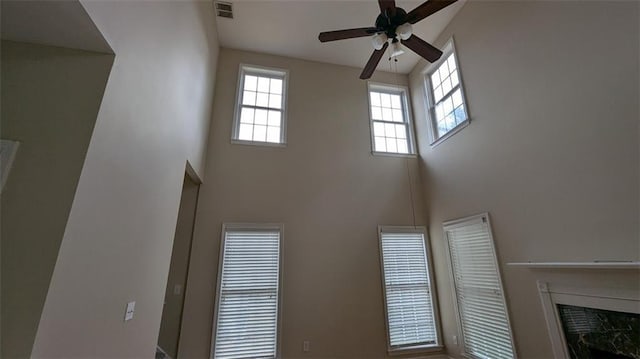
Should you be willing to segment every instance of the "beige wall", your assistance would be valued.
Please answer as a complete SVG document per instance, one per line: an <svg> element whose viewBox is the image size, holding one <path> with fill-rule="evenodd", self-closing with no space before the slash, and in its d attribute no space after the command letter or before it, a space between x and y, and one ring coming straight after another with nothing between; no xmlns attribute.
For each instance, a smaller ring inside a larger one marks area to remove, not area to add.
<svg viewBox="0 0 640 359"><path fill-rule="evenodd" d="M168 277L159 335L158 344L171 358L177 358L179 343L181 320L182 316L190 254L199 187L189 176L185 175L182 189L182 193L171 257L171 262ZM179 291L175 292L176 286L180 286Z"/></svg>
<svg viewBox="0 0 640 359"><path fill-rule="evenodd" d="M182 334L181 352L185 358L201 358L209 356L221 229L224 222L284 223L283 261L282 358L333 358L348 357L383 358L386 354L383 305L377 233L377 225L410 225L412 221L407 164L417 185L417 159L371 155L366 82L358 79L360 69L226 49L222 49L220 57L205 183L201 186ZM230 144L230 139L239 67L241 63L289 69L287 146L282 148ZM424 217L422 197L417 190L416 203L418 225ZM386 73L377 73L373 80L395 84L396 77ZM303 340L310 340L311 352L302 353ZM406 84L407 76L398 76L401 82Z"/></svg>
<svg viewBox="0 0 640 359"><path fill-rule="evenodd" d="M86 1L83 5L116 54L65 231L32 353L36 357L104 357L133 358L152 357L156 346L185 165L188 160L198 174L204 173L204 153L209 125L218 47L211 2L102 2ZM125 306L128 301L137 301L134 320L124 323Z"/></svg>
<svg viewBox="0 0 640 359"><path fill-rule="evenodd" d="M451 340L456 331L442 231L442 221L490 211L518 352L521 357L536 358L551 357L551 348L536 287L536 278L572 283L638 286L638 274L536 271L505 266L508 262L553 261L640 260L639 211L638 99L639 95L638 2L468 2L439 37L438 46L454 35L472 121L468 127L433 149L428 145L421 73L424 63L414 69L410 77L415 113L420 141L421 171L428 198L428 209L446 343L451 354L459 351Z"/></svg>
<svg viewBox="0 0 640 359"><path fill-rule="evenodd" d="M28 357L31 351L41 313L85 156L113 59L113 55L109 55L38 45L2 41L1 50L1 134L2 138L20 141L20 146L1 198L2 308L2 358Z"/></svg>

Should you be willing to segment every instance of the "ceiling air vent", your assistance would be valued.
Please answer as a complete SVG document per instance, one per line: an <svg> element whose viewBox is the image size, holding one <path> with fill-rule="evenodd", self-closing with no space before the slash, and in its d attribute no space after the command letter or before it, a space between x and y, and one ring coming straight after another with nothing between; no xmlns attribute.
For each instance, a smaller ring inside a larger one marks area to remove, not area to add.
<svg viewBox="0 0 640 359"><path fill-rule="evenodd" d="M217 16L222 17L229 18L233 18L233 10L232 3L228 2L219 1L215 1L215 7L217 14Z"/></svg>

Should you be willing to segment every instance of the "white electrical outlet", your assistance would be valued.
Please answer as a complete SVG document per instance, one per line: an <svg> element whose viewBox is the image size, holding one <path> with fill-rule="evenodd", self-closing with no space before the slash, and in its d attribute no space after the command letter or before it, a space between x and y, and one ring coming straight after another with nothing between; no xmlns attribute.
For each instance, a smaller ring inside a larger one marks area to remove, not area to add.
<svg viewBox="0 0 640 359"><path fill-rule="evenodd" d="M124 321L128 321L134 318L135 305L135 301L134 301L127 303L125 315Z"/></svg>
<svg viewBox="0 0 640 359"><path fill-rule="evenodd" d="M303 352L309 352L310 350L310 342L305 340L304 342L303 340Z"/></svg>

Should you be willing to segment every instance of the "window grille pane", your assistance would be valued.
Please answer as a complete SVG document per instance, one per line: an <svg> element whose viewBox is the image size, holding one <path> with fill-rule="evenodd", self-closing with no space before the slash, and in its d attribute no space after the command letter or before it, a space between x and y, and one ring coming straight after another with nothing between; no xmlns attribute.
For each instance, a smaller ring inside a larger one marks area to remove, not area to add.
<svg viewBox="0 0 640 359"><path fill-rule="evenodd" d="M394 109L401 109L401 99L399 95L392 95L391 98L391 107Z"/></svg>
<svg viewBox="0 0 640 359"><path fill-rule="evenodd" d="M386 152L386 142L384 137L375 137L375 150L378 151L382 152Z"/></svg>
<svg viewBox="0 0 640 359"><path fill-rule="evenodd" d="M397 137L401 139L405 139L407 138L406 133L406 126L404 125L395 125L395 129Z"/></svg>
<svg viewBox="0 0 640 359"><path fill-rule="evenodd" d="M448 68L447 63L445 60L441 65L438 70L441 80L442 80L446 79L449 75L449 71Z"/></svg>
<svg viewBox="0 0 640 359"><path fill-rule="evenodd" d="M385 136L391 138L396 138L395 125L387 123L385 125Z"/></svg>
<svg viewBox="0 0 640 359"><path fill-rule="evenodd" d="M214 352L214 358L275 358L276 351L278 298L280 231L233 231L227 230L225 234L221 275Z"/></svg>
<svg viewBox="0 0 640 359"><path fill-rule="evenodd" d="M498 265L495 259L495 253L488 223L485 216L469 219L450 226L445 225L445 231L450 251L457 301L462 327L464 348L466 353L476 358L487 358L506 359L514 356L509 325L498 272Z"/></svg>
<svg viewBox="0 0 640 359"><path fill-rule="evenodd" d="M372 107L373 106L377 106L377 107L381 106L380 95L378 92L370 92L370 98Z"/></svg>
<svg viewBox="0 0 640 359"><path fill-rule="evenodd" d="M393 121L393 116L392 109L383 107L382 110L382 119L385 121Z"/></svg>
<svg viewBox="0 0 640 359"><path fill-rule="evenodd" d="M268 111L263 109L258 109L256 110L255 111L255 121L254 119L255 124L260 125L266 125L267 123L267 121Z"/></svg>
<svg viewBox="0 0 640 359"><path fill-rule="evenodd" d="M281 95L282 93L282 89L283 81L280 79L278 79L272 78L270 84L270 90L269 92L273 94L277 94Z"/></svg>
<svg viewBox="0 0 640 359"><path fill-rule="evenodd" d="M248 76L245 77L244 84L244 90L255 91L257 90L257 77L248 75Z"/></svg>
<svg viewBox="0 0 640 359"><path fill-rule="evenodd" d="M257 88L259 92L268 93L270 88L269 78L263 77L259 77L258 80L258 88Z"/></svg>
<svg viewBox="0 0 640 359"><path fill-rule="evenodd" d="M243 106L241 114L241 123L245 123L252 124L254 120L254 116L255 110L251 108L244 108Z"/></svg>
<svg viewBox="0 0 640 359"><path fill-rule="evenodd" d="M268 126L267 129L267 142L277 143L280 139L280 129L281 128L277 127Z"/></svg>
<svg viewBox="0 0 640 359"><path fill-rule="evenodd" d="M439 83L438 85L434 91L434 100L436 103L440 101L442 98L444 94L443 95L442 87Z"/></svg>
<svg viewBox="0 0 640 359"><path fill-rule="evenodd" d="M459 106L462 104L462 98L461 91L459 88L452 94L452 98L454 106L458 107Z"/></svg>
<svg viewBox="0 0 640 359"><path fill-rule="evenodd" d="M386 141L386 147L388 152L398 152L397 149L396 139L394 138L388 138L387 136Z"/></svg>
<svg viewBox="0 0 640 359"><path fill-rule="evenodd" d="M381 106L383 107L390 108L391 106L391 97L390 95L385 93L381 93L380 95L381 101Z"/></svg>
<svg viewBox="0 0 640 359"><path fill-rule="evenodd" d="M249 124L240 124L239 135L239 139L244 140L252 140L253 136L253 125Z"/></svg>
<svg viewBox="0 0 640 359"><path fill-rule="evenodd" d="M253 140L256 141L262 141L262 142L266 141L266 132L267 126L259 125L255 125L254 127Z"/></svg>
<svg viewBox="0 0 640 359"><path fill-rule="evenodd" d="M268 106L271 108L280 109L281 107L281 101L282 99L280 95L272 94L270 95L269 96L269 102Z"/></svg>
<svg viewBox="0 0 640 359"><path fill-rule="evenodd" d="M434 88L440 85L441 81L440 77L438 72L436 70L431 76L431 81Z"/></svg>
<svg viewBox="0 0 640 359"><path fill-rule="evenodd" d="M452 71L456 69L455 54L452 53L447 60L449 68Z"/></svg>
<svg viewBox="0 0 640 359"><path fill-rule="evenodd" d="M243 98L243 105L255 106L256 97L256 93L252 91L244 91Z"/></svg>
<svg viewBox="0 0 640 359"><path fill-rule="evenodd" d="M408 153L408 144L406 140L400 139L398 141L397 139L398 152L401 153Z"/></svg>
<svg viewBox="0 0 640 359"><path fill-rule="evenodd" d="M265 93L258 92L257 95L256 102L256 106L264 107L268 107L269 105L269 94Z"/></svg>
<svg viewBox="0 0 640 359"><path fill-rule="evenodd" d="M431 294L432 296L424 236L422 233L410 232L395 233L381 231L381 246L385 292L385 300L387 311L387 321L390 347L399 349L404 346L427 345L436 345L437 337Z"/></svg>
<svg viewBox="0 0 640 359"><path fill-rule="evenodd" d="M398 109L393 109L392 112L392 117L394 122L404 122L404 117L402 111Z"/></svg>
<svg viewBox="0 0 640 359"><path fill-rule="evenodd" d="M270 110L268 114L268 125L270 126L279 127L281 122L281 115L280 111L276 111Z"/></svg>

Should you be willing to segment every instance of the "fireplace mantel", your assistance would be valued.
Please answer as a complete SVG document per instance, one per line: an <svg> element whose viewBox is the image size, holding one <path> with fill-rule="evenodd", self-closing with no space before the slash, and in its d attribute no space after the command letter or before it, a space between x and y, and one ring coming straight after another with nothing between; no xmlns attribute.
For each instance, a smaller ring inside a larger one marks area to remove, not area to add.
<svg viewBox="0 0 640 359"><path fill-rule="evenodd" d="M595 261L593 262L517 262L507 263L508 266L517 267L524 267L532 269L608 269L631 270L640 270L640 261Z"/></svg>

